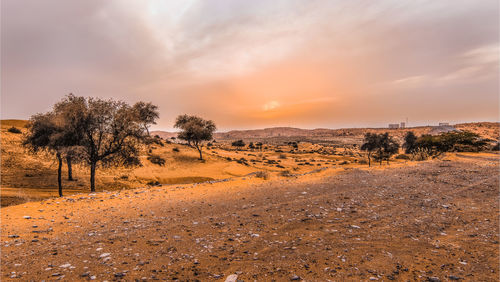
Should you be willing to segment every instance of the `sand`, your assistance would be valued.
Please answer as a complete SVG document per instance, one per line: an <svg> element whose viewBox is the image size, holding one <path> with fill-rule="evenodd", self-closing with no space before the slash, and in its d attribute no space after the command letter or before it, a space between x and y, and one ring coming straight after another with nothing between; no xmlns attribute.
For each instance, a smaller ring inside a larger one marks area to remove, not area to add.
<svg viewBox="0 0 500 282"><path fill-rule="evenodd" d="M325 281L392 280L443 281L459 279L470 281L494 281L498 279L499 239L498 213L499 207L498 154L453 154L445 159L380 168L334 168L296 178L276 178L268 181L250 176L213 184L179 185L74 195L2 208L2 252L1 257L2 281L52 280L59 279L66 281L94 279L99 281L112 280L222 280L231 275L245 281L286 281L290 280Z"/></svg>

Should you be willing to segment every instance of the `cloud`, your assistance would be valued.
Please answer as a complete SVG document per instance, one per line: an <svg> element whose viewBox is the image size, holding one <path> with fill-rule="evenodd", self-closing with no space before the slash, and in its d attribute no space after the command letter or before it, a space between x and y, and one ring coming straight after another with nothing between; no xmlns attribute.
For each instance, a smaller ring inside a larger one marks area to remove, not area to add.
<svg viewBox="0 0 500 282"><path fill-rule="evenodd" d="M430 116L430 108L423 101L438 101L455 97L449 111L441 111L444 120L475 99L484 100L479 118L497 119L498 99L498 2L493 0L441 2L401 1L238 1L144 1L122 0L105 1L23 0L4 0L1 8L2 72L2 118L26 118L33 113L45 110L67 93L124 99L130 102L138 100L152 101L161 107L160 128L170 129L175 116L186 112L204 115L216 121L221 129L274 125L339 126L349 124L372 125L403 115L397 107L412 107L416 116ZM399 101L400 105L382 104L379 100Z"/></svg>

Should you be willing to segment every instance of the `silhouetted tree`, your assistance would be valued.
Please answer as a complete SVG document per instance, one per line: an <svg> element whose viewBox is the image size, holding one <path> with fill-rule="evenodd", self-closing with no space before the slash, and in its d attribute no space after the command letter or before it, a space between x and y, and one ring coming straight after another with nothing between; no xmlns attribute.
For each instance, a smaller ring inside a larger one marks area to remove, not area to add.
<svg viewBox="0 0 500 282"><path fill-rule="evenodd" d="M405 153L408 154L413 152L416 148L416 144L417 138L413 131L409 131L405 136L405 141L403 145L403 146L405 149Z"/></svg>
<svg viewBox="0 0 500 282"><path fill-rule="evenodd" d="M179 133L177 138L187 141L191 145L195 147L199 153L199 159L203 161L202 153L203 141L208 141L212 140L216 127L214 122L210 120L205 120L201 118L196 116L185 115L181 115L177 117L174 127L181 129L181 132Z"/></svg>

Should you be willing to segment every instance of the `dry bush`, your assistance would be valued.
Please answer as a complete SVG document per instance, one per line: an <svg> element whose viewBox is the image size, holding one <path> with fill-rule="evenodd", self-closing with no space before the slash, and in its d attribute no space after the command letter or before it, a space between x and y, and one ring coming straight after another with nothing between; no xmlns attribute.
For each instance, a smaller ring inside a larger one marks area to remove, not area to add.
<svg viewBox="0 0 500 282"><path fill-rule="evenodd" d="M160 166L164 166L166 161L164 160L166 159L164 159L158 155L151 155L147 157L147 158L151 163L156 164Z"/></svg>
<svg viewBox="0 0 500 282"><path fill-rule="evenodd" d="M395 159L397 159L410 160L411 158L409 155L405 154L400 154L396 156Z"/></svg>
<svg viewBox="0 0 500 282"><path fill-rule="evenodd" d="M281 159L287 159L287 156L284 154L280 154L279 157Z"/></svg>
<svg viewBox="0 0 500 282"><path fill-rule="evenodd" d="M280 171L280 176L286 177L290 177L293 176L289 170L285 170L281 172Z"/></svg>
<svg viewBox="0 0 500 282"><path fill-rule="evenodd" d="M175 147L171 150L174 152L180 152L179 148Z"/></svg>
<svg viewBox="0 0 500 282"><path fill-rule="evenodd" d="M16 134L18 134L22 133L21 130L13 126L9 128L8 131L8 132Z"/></svg>
<svg viewBox="0 0 500 282"><path fill-rule="evenodd" d="M265 180L269 179L269 173L265 171L259 171L255 173L255 176L259 178L261 178Z"/></svg>
<svg viewBox="0 0 500 282"><path fill-rule="evenodd" d="M412 155L411 159L415 161L422 161L426 160L431 156L431 152L429 149L423 148L416 148L412 154Z"/></svg>

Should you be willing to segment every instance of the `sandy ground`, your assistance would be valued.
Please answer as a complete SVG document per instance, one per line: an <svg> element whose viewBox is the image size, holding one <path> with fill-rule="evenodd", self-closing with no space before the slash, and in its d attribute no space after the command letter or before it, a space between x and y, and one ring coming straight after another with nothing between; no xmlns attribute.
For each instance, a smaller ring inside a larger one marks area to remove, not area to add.
<svg viewBox="0 0 500 282"><path fill-rule="evenodd" d="M319 281L395 280L438 281L458 280L471 281L497 281L499 277L499 229L498 222L499 204L498 155L459 154L447 161L439 160L423 162L416 165L391 168L326 170L318 174L284 180L241 179L213 184L164 186L160 188L128 190L78 195L1 208L2 250L1 257L2 281L55 280L150 280L223 280L233 273L242 281L281 281L296 280Z"/></svg>

